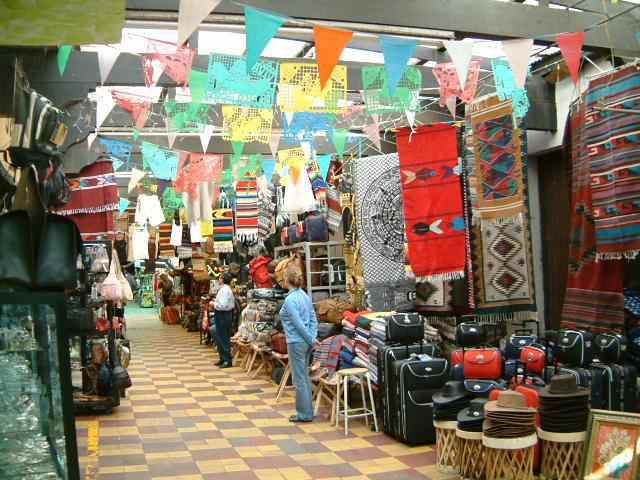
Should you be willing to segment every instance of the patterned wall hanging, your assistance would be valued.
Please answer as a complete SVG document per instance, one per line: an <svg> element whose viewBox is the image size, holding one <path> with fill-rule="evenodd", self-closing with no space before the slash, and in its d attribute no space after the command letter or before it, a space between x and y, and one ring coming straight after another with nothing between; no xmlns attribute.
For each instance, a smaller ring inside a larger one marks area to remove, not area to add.
<svg viewBox="0 0 640 480"><path fill-rule="evenodd" d="M420 126L413 132L407 128L400 129L397 134L397 143L399 156L404 210L405 228L408 244L408 258L413 271L419 281L432 281L453 280L463 277L465 268L465 225L457 146L456 126L444 124L436 124L432 126Z"/></svg>
<svg viewBox="0 0 640 480"><path fill-rule="evenodd" d="M288 145L297 144L301 142L314 142L316 135L323 134L329 138L333 132L333 126L332 117L328 114L322 113L300 112L294 113L290 123L286 122L283 130L282 141Z"/></svg>
<svg viewBox="0 0 640 480"><path fill-rule="evenodd" d="M227 104L266 109L271 109L275 103L275 88L278 81L278 62L260 60L256 62L251 71L247 74L245 58L227 55L211 54L209 60L207 84L203 102L213 104Z"/></svg>
<svg viewBox="0 0 640 480"><path fill-rule="evenodd" d="M149 142L142 142L141 151L143 157L143 161L148 164L155 178L167 180L173 180L177 177L178 161L178 155L176 152L159 147L159 146Z"/></svg>
<svg viewBox="0 0 640 480"><path fill-rule="evenodd" d="M105 153L111 157L114 171L120 170L119 169L124 166L128 170L131 166L131 157L133 146L131 143L121 140L98 137L99 144L104 148Z"/></svg>
<svg viewBox="0 0 640 480"><path fill-rule="evenodd" d="M590 151L585 140L585 133L588 128L585 124L585 103L574 104L570 113L572 180L571 219L567 287L561 317L561 327L587 329L594 332L609 331L624 332L625 322L623 289L624 275L624 262L620 260L604 260L596 261L596 227L593 209L590 169Z"/></svg>
<svg viewBox="0 0 640 480"><path fill-rule="evenodd" d="M402 285L409 285L414 283L406 279L403 205L400 178L399 158L397 154L389 154L356 159L354 166L354 190L356 201L355 205L358 237L360 241L360 251L364 264L364 278L371 306L376 310L390 307L389 303L382 299L395 296L394 291L399 295L398 302L405 300Z"/></svg>
<svg viewBox="0 0 640 480"><path fill-rule="evenodd" d="M530 228L526 199L526 132L515 126L510 102L500 102L496 96L472 103L470 116L467 121L464 162L469 186L468 199L474 223L471 229L469 250L472 262L469 287L476 307L476 314L480 320L492 323L537 318L532 261Z"/></svg>
<svg viewBox="0 0 640 480"><path fill-rule="evenodd" d="M512 100L513 113L516 118L524 118L530 107L529 99L525 88L519 88L516 83L515 78L508 61L504 59L495 58L491 60L492 70L498 98L503 101L508 99Z"/></svg>
<svg viewBox="0 0 640 480"><path fill-rule="evenodd" d="M420 108L419 92L422 87L422 75L419 69L413 66L407 67L400 80L393 95L390 95L387 83L387 75L383 66L364 66L362 70L363 96L367 109L370 114L377 114L391 112L402 112L406 111L417 112Z"/></svg>
<svg viewBox="0 0 640 480"><path fill-rule="evenodd" d="M273 118L273 109L262 109L229 105L222 105L223 121L223 139L227 141L252 142L254 141L265 144L269 144L271 137Z"/></svg>
<svg viewBox="0 0 640 480"><path fill-rule="evenodd" d="M209 122L209 105L193 103L178 103L173 100L164 102L164 108L167 118L167 130L174 132L202 132L204 128Z"/></svg>
<svg viewBox="0 0 640 480"><path fill-rule="evenodd" d="M595 222L596 244L597 254L599 259L634 258L640 253L640 120L635 112L640 106L640 76L636 65L631 65L614 72L610 75L600 77L591 81L584 98L586 103L584 140L589 148L589 163L591 179L591 190ZM620 110L599 110L603 107Z"/></svg>
<svg viewBox="0 0 640 480"><path fill-rule="evenodd" d="M277 104L282 112L313 112L338 113L346 109L347 93L347 67L342 65L335 66L327 85L324 90L320 88L318 68L316 64L302 63L281 63L279 76Z"/></svg>
<svg viewBox="0 0 640 480"><path fill-rule="evenodd" d="M255 243L258 239L258 195L256 177L244 177L236 182L235 190L236 194L235 211L235 237L237 241Z"/></svg>
<svg viewBox="0 0 640 480"><path fill-rule="evenodd" d="M433 67L433 73L440 87L440 96L439 105L445 108L447 98L454 97L460 98L464 103L470 103L475 97L478 83L480 67L480 62L475 60L470 62L464 90L462 90L460 84L456 68L454 63L441 63Z"/></svg>

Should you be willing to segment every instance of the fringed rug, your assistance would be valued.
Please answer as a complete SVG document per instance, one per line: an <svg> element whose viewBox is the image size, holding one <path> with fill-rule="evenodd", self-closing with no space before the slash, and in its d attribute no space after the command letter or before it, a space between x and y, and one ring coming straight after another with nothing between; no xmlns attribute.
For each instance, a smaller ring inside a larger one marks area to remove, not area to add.
<svg viewBox="0 0 640 480"><path fill-rule="evenodd" d="M255 243L258 239L258 200L257 183L255 177L245 177L236 182L235 223L235 237L237 241Z"/></svg>
<svg viewBox="0 0 640 480"><path fill-rule="evenodd" d="M228 253L233 252L234 224L233 221L233 211L229 208L222 208L213 210L213 229L214 251L216 253Z"/></svg>
<svg viewBox="0 0 640 480"><path fill-rule="evenodd" d="M571 113L570 122L572 153L571 151L572 171L572 202L569 253L569 266L566 295L562 311L561 326L565 328L587 328L594 331L616 330L624 331L624 306L623 289L624 269L623 260L604 260L596 262L596 229L593 212L589 167L589 150L584 142L585 128L584 105L577 105Z"/></svg>
<svg viewBox="0 0 640 480"><path fill-rule="evenodd" d="M585 97L584 141L588 148L593 214L595 221L595 239L598 258L606 259L635 258L640 251L640 118L636 113L627 111L640 108L640 73L636 64L590 81Z"/></svg>
<svg viewBox="0 0 640 480"><path fill-rule="evenodd" d="M454 280L463 277L465 268L465 223L463 213L462 192L455 125L438 124L431 126L420 126L413 132L405 127L396 134L400 165L406 235L408 242L408 258L412 269L418 280L431 281Z"/></svg>

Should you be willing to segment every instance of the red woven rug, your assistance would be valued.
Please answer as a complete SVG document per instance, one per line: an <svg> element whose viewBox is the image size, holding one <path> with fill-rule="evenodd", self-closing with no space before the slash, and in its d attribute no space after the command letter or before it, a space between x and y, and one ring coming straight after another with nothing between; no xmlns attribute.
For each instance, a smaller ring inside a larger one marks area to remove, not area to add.
<svg viewBox="0 0 640 480"><path fill-rule="evenodd" d="M443 124L437 124L430 126L421 126L413 133L408 129L401 129L397 134L397 142L400 164L406 235L408 240L408 257L413 271L418 278L426 281L451 280L463 277L465 268L465 227L456 134L455 126Z"/></svg>

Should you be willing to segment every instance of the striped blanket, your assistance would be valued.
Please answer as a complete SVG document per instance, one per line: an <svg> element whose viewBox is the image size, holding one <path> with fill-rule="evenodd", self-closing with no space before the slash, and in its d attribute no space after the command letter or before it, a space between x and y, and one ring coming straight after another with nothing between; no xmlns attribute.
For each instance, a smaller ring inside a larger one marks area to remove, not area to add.
<svg viewBox="0 0 640 480"><path fill-rule="evenodd" d="M233 211L229 208L221 208L213 211L213 229L214 251L216 253L229 253L233 251L233 233L234 229L233 218Z"/></svg>
<svg viewBox="0 0 640 480"><path fill-rule="evenodd" d="M640 251L640 116L626 110L637 110L640 106L640 73L634 64L591 81L584 98L586 107L584 129L584 138L588 151L593 212L595 220L597 258L604 259L634 258Z"/></svg>
<svg viewBox="0 0 640 480"><path fill-rule="evenodd" d="M257 183L255 177L245 177L236 182L236 200L235 205L236 229L235 236L237 241L255 243L258 239L258 200Z"/></svg>

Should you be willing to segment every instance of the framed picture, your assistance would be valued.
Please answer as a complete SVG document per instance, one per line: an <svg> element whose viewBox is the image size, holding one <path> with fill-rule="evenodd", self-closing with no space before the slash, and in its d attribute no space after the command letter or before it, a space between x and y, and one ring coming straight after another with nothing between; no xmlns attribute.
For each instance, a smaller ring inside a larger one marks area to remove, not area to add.
<svg viewBox="0 0 640 480"><path fill-rule="evenodd" d="M633 480L637 477L640 452L640 414L599 410L591 410L588 429L583 456L582 473L581 478L588 480Z"/></svg>

